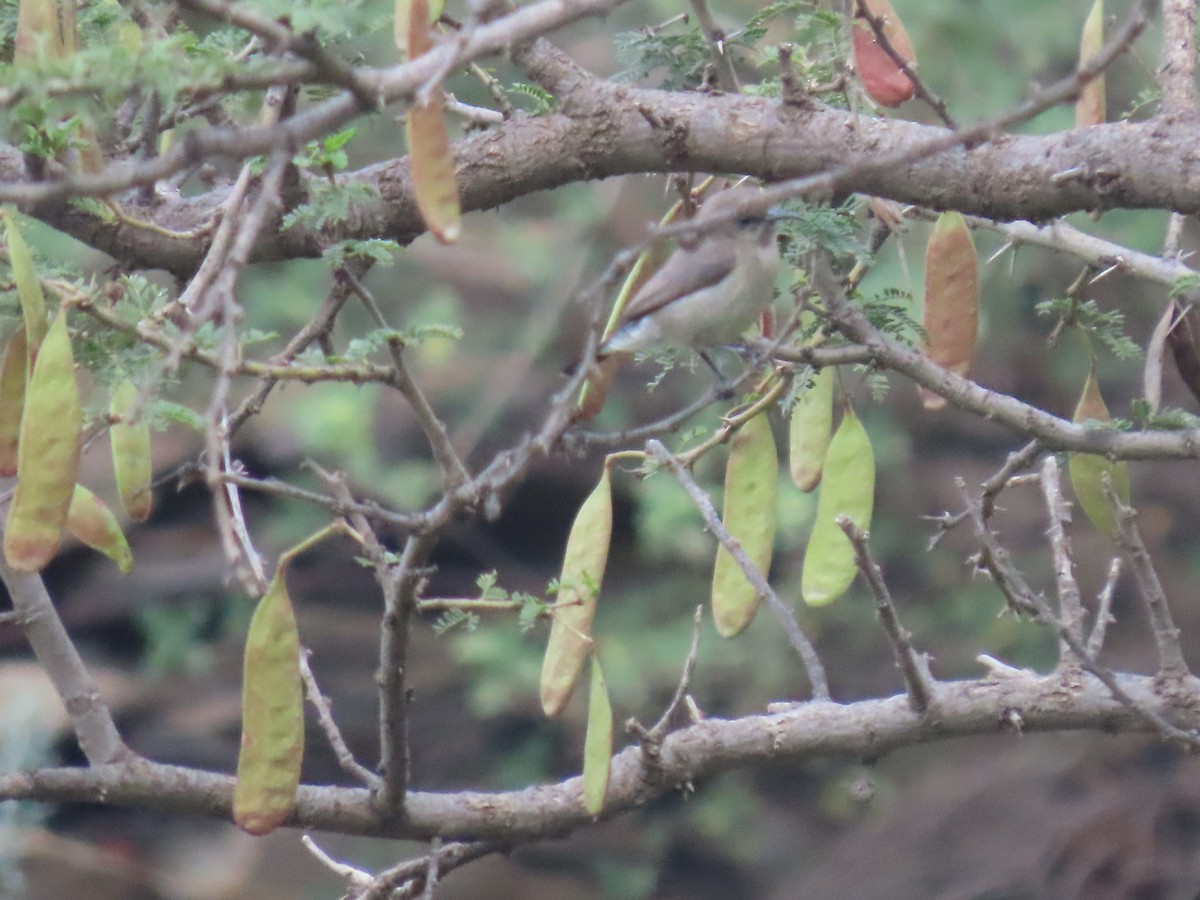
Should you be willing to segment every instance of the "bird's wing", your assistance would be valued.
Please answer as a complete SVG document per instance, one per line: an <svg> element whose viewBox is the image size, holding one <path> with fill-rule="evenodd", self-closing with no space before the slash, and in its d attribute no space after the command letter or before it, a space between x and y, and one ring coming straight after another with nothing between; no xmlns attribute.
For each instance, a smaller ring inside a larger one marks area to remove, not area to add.
<svg viewBox="0 0 1200 900"><path fill-rule="evenodd" d="M711 247L711 241L705 241L700 249L690 251L678 250L670 256L666 263L643 285L629 302L621 318L626 323L648 315L680 297L712 286L727 276L735 266L736 256L734 247L726 242L720 242L716 248Z"/></svg>

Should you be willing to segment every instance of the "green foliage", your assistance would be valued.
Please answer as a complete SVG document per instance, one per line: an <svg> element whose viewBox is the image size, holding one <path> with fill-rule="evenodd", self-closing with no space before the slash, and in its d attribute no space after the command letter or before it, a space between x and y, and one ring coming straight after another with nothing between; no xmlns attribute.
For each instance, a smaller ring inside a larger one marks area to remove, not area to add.
<svg viewBox="0 0 1200 900"><path fill-rule="evenodd" d="M1065 326L1079 329L1089 340L1094 340L1108 348L1116 358L1123 360L1135 359L1142 355L1141 347L1124 332L1125 318L1123 313L1117 310L1103 311L1091 300L1081 301L1076 298L1068 297L1039 302L1034 308L1039 316L1056 319L1053 335L1057 336Z"/></svg>
<svg viewBox="0 0 1200 900"><path fill-rule="evenodd" d="M1132 120L1144 113L1156 110L1161 101L1161 92L1156 85L1141 89L1134 98L1129 102L1128 106L1121 114L1120 119L1125 120Z"/></svg>
<svg viewBox="0 0 1200 900"><path fill-rule="evenodd" d="M1193 272L1181 276L1175 280L1170 289L1170 297L1177 298L1194 291L1200 290L1200 272Z"/></svg>
<svg viewBox="0 0 1200 900"><path fill-rule="evenodd" d="M135 613L134 621L145 643L142 660L143 668L153 677L161 677L180 671L195 671L208 666L212 658L202 640L204 633L211 628L211 603L205 598L190 598L170 605L140 606Z"/></svg>
<svg viewBox="0 0 1200 900"><path fill-rule="evenodd" d="M784 238L782 251L784 260L790 265L799 269L807 267L807 256L816 248L827 250L840 262L871 262L871 256L859 215L864 202L855 196L835 208L827 204L812 204L796 201L785 204L783 209L791 217L777 220L776 231Z"/></svg>
<svg viewBox="0 0 1200 900"><path fill-rule="evenodd" d="M699 86L710 57L708 43L699 28L691 28L681 34L656 34L646 31L618 33L614 39L617 60L622 69L615 77L624 81L643 81L655 72L665 71L660 86L668 91Z"/></svg>
<svg viewBox="0 0 1200 900"><path fill-rule="evenodd" d="M204 417L189 407L179 403L162 399L158 399L149 405L148 414L151 426L160 430L170 424L182 425L198 433L203 433L206 423Z"/></svg>
<svg viewBox="0 0 1200 900"><path fill-rule="evenodd" d="M76 145L82 124L81 118L77 115L57 122L49 112L47 106L34 103L24 103L17 107L17 119L21 127L17 141L18 148L24 153L44 159L52 159L65 153Z"/></svg>
<svg viewBox="0 0 1200 900"><path fill-rule="evenodd" d="M828 83L840 72L844 57L841 15L823 9L811 0L779 0L758 11L741 28L729 30L723 45L736 63L758 54L760 43L768 39L773 25L781 25L793 46L793 67L801 83ZM616 78L625 81L642 81L657 75L661 87L674 90L697 87L701 83L711 60L711 47L700 28L678 23L667 27L619 33L613 38L620 70ZM747 94L778 95L779 83L776 78L744 86ZM776 63L776 51L769 41L762 49L761 63L768 66Z"/></svg>
<svg viewBox="0 0 1200 900"><path fill-rule="evenodd" d="M925 338L924 328L912 315L910 311L913 307L913 298L907 291L894 287L886 287L876 294L865 297L858 297L864 313L873 325L889 336L914 346Z"/></svg>
<svg viewBox="0 0 1200 900"><path fill-rule="evenodd" d="M1137 426L1147 429L1179 430L1200 428L1200 416L1178 408L1161 408L1156 413L1152 411L1148 402L1143 398L1135 398L1130 403L1130 410L1133 421Z"/></svg>
<svg viewBox="0 0 1200 900"><path fill-rule="evenodd" d="M456 628L460 628L468 632L475 631L481 621L478 614L457 608L445 610L431 627L435 634L442 636Z"/></svg>
<svg viewBox="0 0 1200 900"><path fill-rule="evenodd" d="M284 230L299 226L320 231L336 231L336 226L348 221L355 206L367 204L379 200L375 187L365 182L355 181L340 184L318 181L311 185L307 201L289 212L281 221Z"/></svg>
<svg viewBox="0 0 1200 900"><path fill-rule="evenodd" d="M546 90L537 85L523 82L514 82L507 87L507 92L518 98L528 101L525 111L535 117L549 114L558 108L558 100Z"/></svg>
<svg viewBox="0 0 1200 900"><path fill-rule="evenodd" d="M341 266L353 259L367 260L378 266L387 267L394 264L396 254L402 249L395 241L384 239L369 239L365 240L346 240L337 242L324 249L323 257L336 267Z"/></svg>
<svg viewBox="0 0 1200 900"><path fill-rule="evenodd" d="M298 167L326 173L331 176L333 172L344 170L348 164L348 157L344 148L357 132L357 128L351 127L327 136L320 140L310 141L301 152L292 159Z"/></svg>

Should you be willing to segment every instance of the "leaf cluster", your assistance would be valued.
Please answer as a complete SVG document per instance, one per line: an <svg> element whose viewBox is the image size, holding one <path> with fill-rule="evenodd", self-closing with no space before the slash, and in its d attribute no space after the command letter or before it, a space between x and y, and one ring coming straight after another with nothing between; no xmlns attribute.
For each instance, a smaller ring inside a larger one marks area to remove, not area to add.
<svg viewBox="0 0 1200 900"><path fill-rule="evenodd" d="M1053 335L1057 335L1064 327L1076 328L1090 341L1094 340L1109 349L1118 360L1136 359L1142 355L1141 347L1125 333L1125 315L1118 310L1103 311L1092 300L1081 301L1077 298L1065 297L1040 302L1034 308L1039 316L1057 319Z"/></svg>

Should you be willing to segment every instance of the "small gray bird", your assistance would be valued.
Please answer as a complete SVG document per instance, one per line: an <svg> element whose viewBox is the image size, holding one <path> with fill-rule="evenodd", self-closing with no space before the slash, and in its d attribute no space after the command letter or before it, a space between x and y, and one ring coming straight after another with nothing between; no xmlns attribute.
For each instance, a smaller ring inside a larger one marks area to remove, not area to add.
<svg viewBox="0 0 1200 900"><path fill-rule="evenodd" d="M599 357L644 351L666 346L704 348L735 341L771 302L779 261L772 220L765 214L746 213L704 234L691 246L680 246L628 302L619 327L600 348ZM757 194L757 188L741 187L722 191L709 198L697 213L696 221L700 223L744 209Z"/></svg>

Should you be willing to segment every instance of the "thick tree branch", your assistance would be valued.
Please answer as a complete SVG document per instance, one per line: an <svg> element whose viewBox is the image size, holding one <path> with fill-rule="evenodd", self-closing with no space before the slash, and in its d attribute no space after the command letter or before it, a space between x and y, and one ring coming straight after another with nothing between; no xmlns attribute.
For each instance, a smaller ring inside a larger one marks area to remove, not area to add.
<svg viewBox="0 0 1200 900"><path fill-rule="evenodd" d="M1144 714L1114 699L1106 687L1088 675L1068 688L1057 678L1009 678L937 683L937 716L931 719L914 712L907 694L849 704L805 703L771 715L749 716L734 720L707 719L666 736L662 748L663 779L647 780L640 747L628 747L614 757L604 817L611 817L669 794L674 788L732 768L785 759L797 762L831 757L879 758L900 747L961 736L1003 733L1010 728L1006 710L1019 717L1023 733L1075 730L1156 733ZM409 792L405 819L389 821L380 815L363 788L301 786L292 826L413 839L448 838L517 841L559 836L595 821L583 806L581 778L509 793L455 792ZM224 819L231 815L232 777L140 761L124 765L56 769L0 775L0 799L93 803L186 812ZM1187 697L1158 694L1155 680L1145 676L1115 676L1123 692L1139 706L1187 730L1200 726L1200 714L1191 703L1200 691L1200 680L1186 679Z"/></svg>

